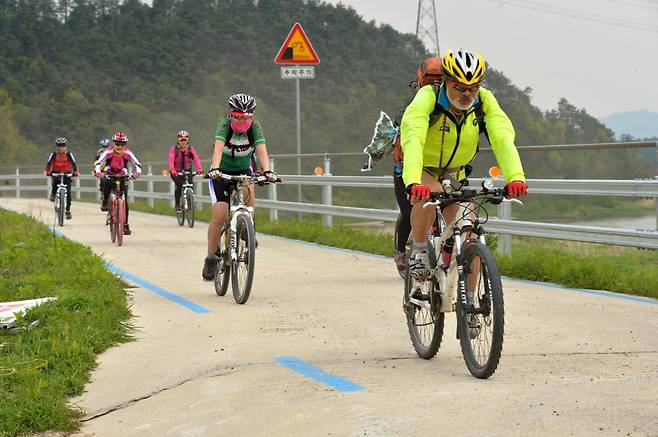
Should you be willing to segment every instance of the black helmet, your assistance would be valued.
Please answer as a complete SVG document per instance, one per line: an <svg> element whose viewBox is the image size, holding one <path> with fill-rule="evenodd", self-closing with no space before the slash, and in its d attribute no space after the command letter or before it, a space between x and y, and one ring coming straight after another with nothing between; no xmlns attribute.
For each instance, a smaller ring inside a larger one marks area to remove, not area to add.
<svg viewBox="0 0 658 437"><path fill-rule="evenodd" d="M59 137L55 139L55 145L58 146L66 146L67 144L67 139L63 137Z"/></svg>

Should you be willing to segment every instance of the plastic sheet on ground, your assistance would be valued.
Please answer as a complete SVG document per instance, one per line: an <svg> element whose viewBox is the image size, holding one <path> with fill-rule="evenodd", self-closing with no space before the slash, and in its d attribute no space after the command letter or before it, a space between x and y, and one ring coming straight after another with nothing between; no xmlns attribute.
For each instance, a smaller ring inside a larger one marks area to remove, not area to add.
<svg viewBox="0 0 658 437"><path fill-rule="evenodd" d="M15 328L17 314L24 314L27 309L37 306L45 302L56 300L56 297L47 297L41 298L27 300L8 302L0 302L0 329L4 329L11 330Z"/></svg>

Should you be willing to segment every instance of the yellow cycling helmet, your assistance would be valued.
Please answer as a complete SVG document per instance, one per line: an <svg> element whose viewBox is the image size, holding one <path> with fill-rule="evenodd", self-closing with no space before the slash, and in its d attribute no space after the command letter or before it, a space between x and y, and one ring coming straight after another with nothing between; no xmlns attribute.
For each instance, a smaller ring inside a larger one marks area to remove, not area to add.
<svg viewBox="0 0 658 437"><path fill-rule="evenodd" d="M446 78L454 80L464 84L469 85L480 82L484 78L486 70L486 64L484 59L479 53L463 49L459 49L455 51L448 50L443 58L442 65L443 74Z"/></svg>

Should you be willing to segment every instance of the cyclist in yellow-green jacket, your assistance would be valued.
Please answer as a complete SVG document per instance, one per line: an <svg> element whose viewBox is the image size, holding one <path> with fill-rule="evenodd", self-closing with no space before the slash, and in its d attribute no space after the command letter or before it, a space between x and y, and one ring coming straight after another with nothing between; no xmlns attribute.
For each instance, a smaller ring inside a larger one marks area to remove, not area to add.
<svg viewBox="0 0 658 437"><path fill-rule="evenodd" d="M420 89L402 117L400 138L405 160L403 179L413 206L411 217L413 242L409 265L410 272L418 281L426 278L429 273L426 237L435 218L435 208L421 208L429 198L430 192L442 192L441 180L449 179L455 188L459 188L467 177L470 170L469 164L477 153L480 134L486 134L505 179L509 197L519 197L527 194L524 172L515 145L515 134L511 121L499 105L492 92L480 86L486 71L486 62L479 53L462 49L454 51L448 50L443 58L442 65L444 80L440 86L427 85ZM449 224L454 220L456 205L445 209L443 213ZM447 242L441 261L447 266L452 248Z"/></svg>

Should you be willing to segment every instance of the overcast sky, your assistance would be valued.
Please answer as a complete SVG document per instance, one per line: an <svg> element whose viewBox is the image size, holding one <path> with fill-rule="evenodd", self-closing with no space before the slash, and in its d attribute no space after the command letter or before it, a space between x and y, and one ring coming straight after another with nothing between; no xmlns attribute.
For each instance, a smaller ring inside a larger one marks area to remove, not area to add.
<svg viewBox="0 0 658 437"><path fill-rule="evenodd" d="M555 108L560 97L565 97L571 103L596 117L602 117L618 112L642 110L658 111L658 0L434 0L437 10L440 50L462 47L480 51L487 61L513 81L519 88L532 87L533 104L544 110ZM386 23L402 33L415 33L419 0L340 0L345 5L351 6L367 21L374 19L378 23ZM324 0L337 5L338 0Z"/></svg>

